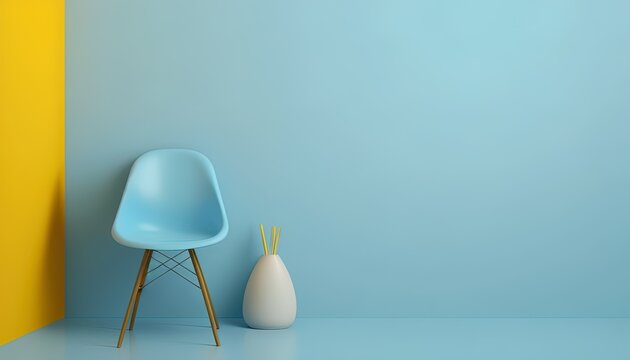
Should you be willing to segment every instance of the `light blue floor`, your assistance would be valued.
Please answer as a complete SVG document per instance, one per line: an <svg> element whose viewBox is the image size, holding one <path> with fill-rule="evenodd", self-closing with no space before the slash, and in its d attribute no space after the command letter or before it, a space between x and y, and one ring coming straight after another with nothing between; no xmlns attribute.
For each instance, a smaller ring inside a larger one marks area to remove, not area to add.
<svg viewBox="0 0 630 360"><path fill-rule="evenodd" d="M121 319L65 319L16 340L0 348L0 360L70 359L77 360L122 359L174 359L183 360L206 359L272 359L277 360L300 359L467 359L500 360L513 359L604 359L630 359L630 319L300 319L288 330L264 331L248 329L240 319L221 319L220 337L224 346L215 348L207 319L198 318L168 319L138 319L135 330L127 334L122 349L115 349Z"/></svg>

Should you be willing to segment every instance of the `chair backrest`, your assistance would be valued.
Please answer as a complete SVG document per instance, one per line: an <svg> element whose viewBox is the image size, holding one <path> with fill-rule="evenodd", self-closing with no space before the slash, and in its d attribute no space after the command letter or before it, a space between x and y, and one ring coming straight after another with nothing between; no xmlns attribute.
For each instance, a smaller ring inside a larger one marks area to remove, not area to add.
<svg viewBox="0 0 630 360"><path fill-rule="evenodd" d="M164 229L193 232L215 234L227 229L227 220L214 169L210 161L201 153L187 149L161 149L147 152L139 157L134 163L130 172L115 222L115 227L126 228L138 228L150 231Z"/></svg>

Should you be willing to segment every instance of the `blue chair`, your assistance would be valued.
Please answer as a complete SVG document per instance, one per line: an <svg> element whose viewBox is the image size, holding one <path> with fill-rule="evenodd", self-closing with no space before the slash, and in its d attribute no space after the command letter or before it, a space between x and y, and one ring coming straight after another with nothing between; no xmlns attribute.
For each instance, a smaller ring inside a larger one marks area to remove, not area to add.
<svg viewBox="0 0 630 360"><path fill-rule="evenodd" d="M155 251L171 260L180 254L188 251L206 306L216 345L221 346L217 332L219 326L209 292L206 284L199 261L194 249L218 243L226 237L228 230L228 224L214 169L210 161L201 153L186 149L162 149L146 152L133 163L112 229L112 236L121 245L145 250L123 322L117 347L121 347L124 338L126 325L133 307L129 330L133 329L140 296L148 273L156 269L148 270L152 258L171 271L184 261L175 261L176 265L171 267L153 257ZM171 257L160 251L180 250L179 254Z"/></svg>

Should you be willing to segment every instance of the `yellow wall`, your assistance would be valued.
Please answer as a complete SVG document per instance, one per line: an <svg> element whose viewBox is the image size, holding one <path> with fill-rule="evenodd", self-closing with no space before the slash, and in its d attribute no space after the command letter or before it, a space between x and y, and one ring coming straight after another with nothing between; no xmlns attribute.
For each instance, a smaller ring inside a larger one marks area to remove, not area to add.
<svg viewBox="0 0 630 360"><path fill-rule="evenodd" d="M5 343L58 319L64 317L64 14L64 0L0 0L0 239L1 243L0 264L0 345Z"/></svg>

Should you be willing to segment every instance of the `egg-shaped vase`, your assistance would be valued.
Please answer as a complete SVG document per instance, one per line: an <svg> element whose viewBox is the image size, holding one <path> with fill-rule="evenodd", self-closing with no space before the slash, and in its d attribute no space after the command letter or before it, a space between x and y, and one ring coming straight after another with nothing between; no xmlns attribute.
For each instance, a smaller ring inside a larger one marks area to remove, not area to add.
<svg viewBox="0 0 630 360"><path fill-rule="evenodd" d="M288 271L279 255L264 255L259 258L250 276L246 286L243 304L243 317L248 326L257 329L282 329L290 327L294 323L296 316L296 297L292 281Z"/></svg>

